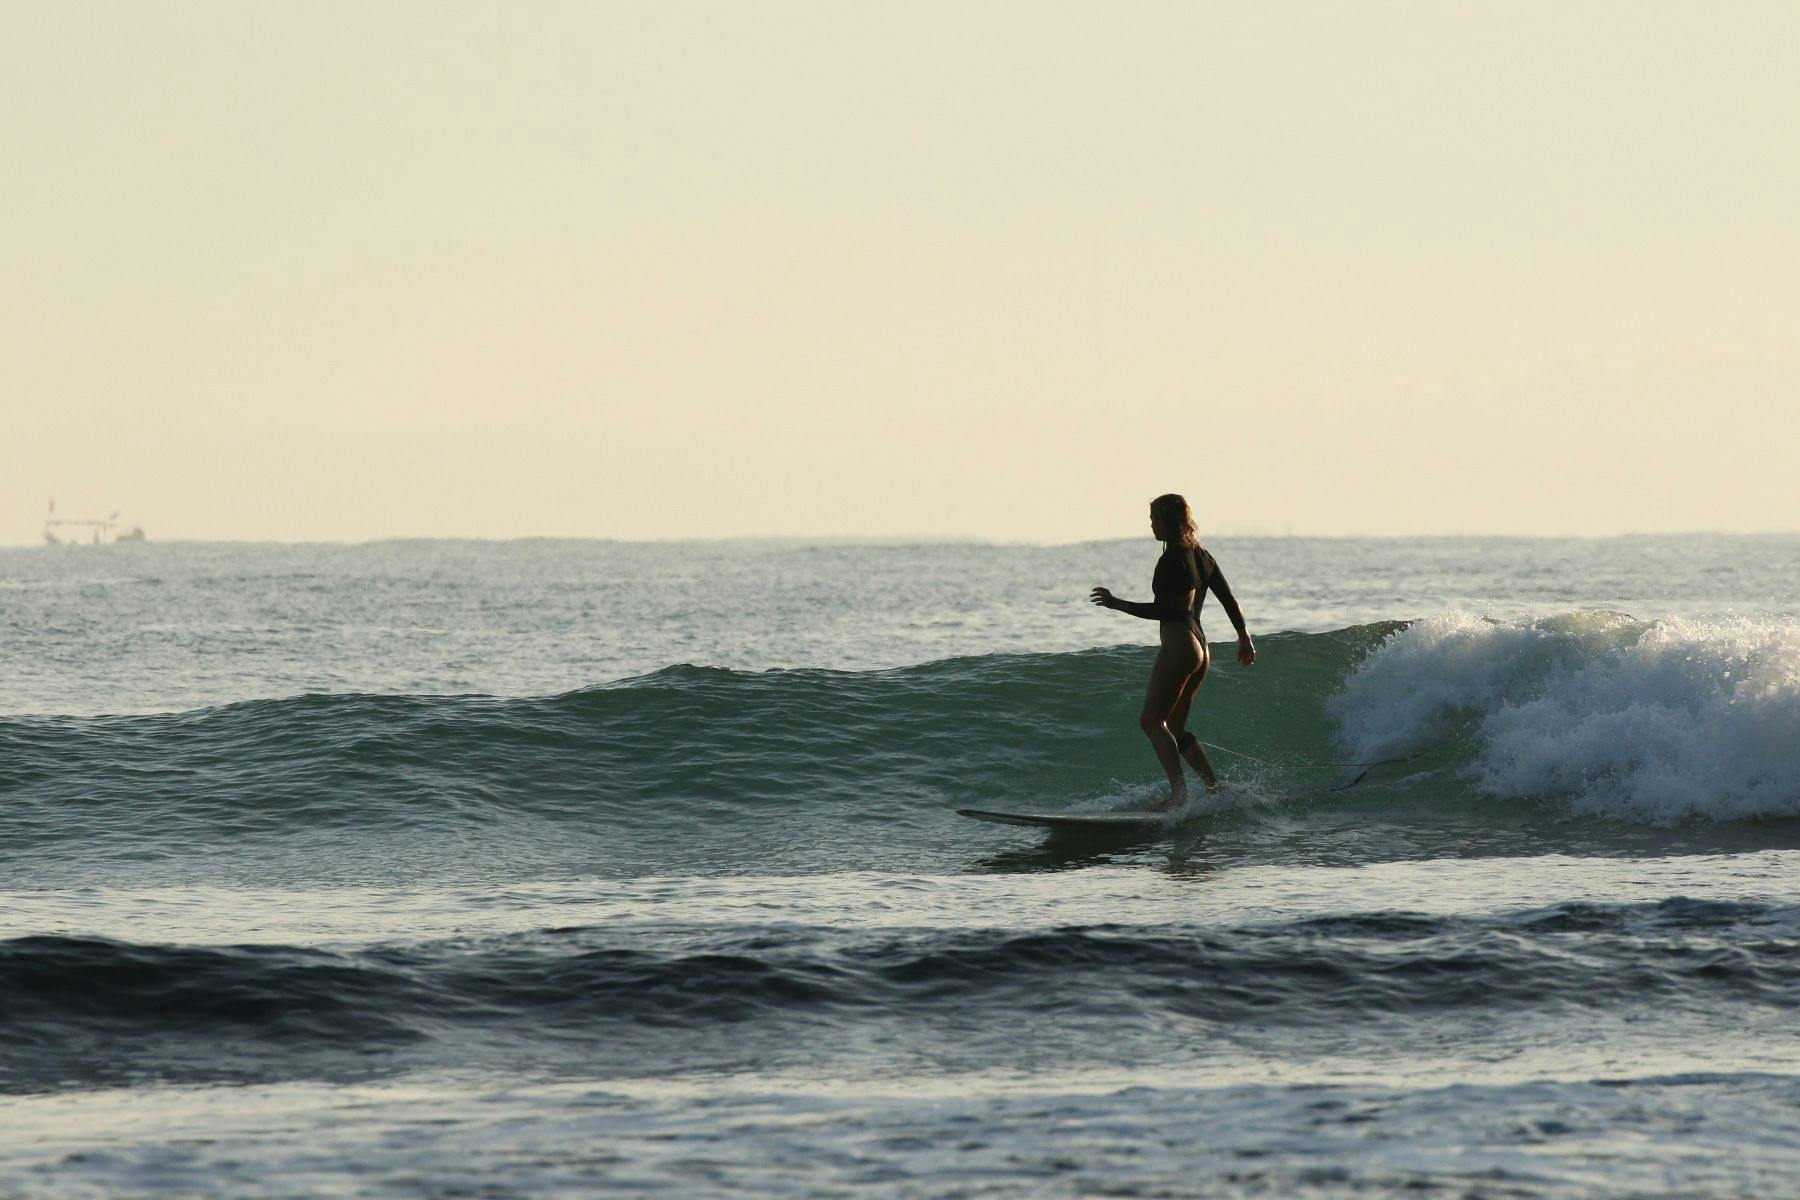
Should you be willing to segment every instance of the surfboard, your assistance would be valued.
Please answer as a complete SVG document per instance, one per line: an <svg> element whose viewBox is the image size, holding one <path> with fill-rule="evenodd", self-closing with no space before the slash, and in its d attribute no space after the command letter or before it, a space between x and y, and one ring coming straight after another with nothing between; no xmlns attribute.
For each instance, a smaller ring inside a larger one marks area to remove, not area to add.
<svg viewBox="0 0 1800 1200"><path fill-rule="evenodd" d="M1064 832L1113 833L1156 833L1166 829L1175 813L1171 811L1156 812L1138 811L1088 813L1023 813L973 809L958 809L958 815L993 823L1034 827Z"/></svg>

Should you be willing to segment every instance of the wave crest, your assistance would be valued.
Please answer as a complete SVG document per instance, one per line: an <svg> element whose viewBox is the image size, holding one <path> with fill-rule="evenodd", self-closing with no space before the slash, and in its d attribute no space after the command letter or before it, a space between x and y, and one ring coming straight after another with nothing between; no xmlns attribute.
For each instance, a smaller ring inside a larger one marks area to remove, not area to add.
<svg viewBox="0 0 1800 1200"><path fill-rule="evenodd" d="M1533 622L1506 623L1455 611L1422 619L1392 634L1358 666L1328 704L1348 753L1371 758L1406 753L1445 739L1467 740L1470 773L1482 791L1497 797L1556 797L1582 813L1658 823L1800 815L1800 628L1790 621L1768 618L1639 620L1613 612L1568 613Z"/></svg>

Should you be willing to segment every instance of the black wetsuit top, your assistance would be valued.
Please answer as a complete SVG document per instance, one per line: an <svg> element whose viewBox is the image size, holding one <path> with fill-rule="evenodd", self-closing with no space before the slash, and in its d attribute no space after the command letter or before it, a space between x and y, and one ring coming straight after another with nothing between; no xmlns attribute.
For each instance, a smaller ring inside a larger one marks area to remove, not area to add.
<svg viewBox="0 0 1800 1200"><path fill-rule="evenodd" d="M1246 632L1243 615L1215 559L1206 549L1197 547L1170 546L1159 559L1153 577L1153 602L1119 601L1120 610L1145 619L1186 621L1195 636L1205 642L1198 617L1208 588L1214 592L1236 631L1242 636ZM1193 597L1191 608L1185 602L1191 590Z"/></svg>

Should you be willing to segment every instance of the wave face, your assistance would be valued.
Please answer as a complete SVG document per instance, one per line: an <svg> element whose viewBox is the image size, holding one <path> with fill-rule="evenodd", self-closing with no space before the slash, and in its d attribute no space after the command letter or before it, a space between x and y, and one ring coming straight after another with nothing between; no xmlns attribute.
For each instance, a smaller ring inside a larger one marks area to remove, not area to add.
<svg viewBox="0 0 1800 1200"><path fill-rule="evenodd" d="M542 870L547 862L639 873L918 864L941 850L949 807L1088 808L1142 804L1161 781L1134 721L1150 651L1126 647L1059 654L993 654L880 671L798 670L747 672L685 666L546 698L311 695L174 714L0 719L0 835L54 858L59 852L149 862L285 847L296 860L357 862L364 877L414 874L447 859ZM1649 825L1793 817L1800 812L1800 629L1780 621L1640 621L1614 613L1576 613L1526 624L1452 615L1263 639L1254 671L1218 666L1195 707L1194 728L1231 752L1214 756L1230 785L1208 828L1338 813L1391 821L1423 804L1436 822L1454 811L1463 827L1547 811ZM1333 765L1408 756L1414 761L1374 768L1357 787L1336 792L1363 768Z"/></svg>
<svg viewBox="0 0 1800 1200"><path fill-rule="evenodd" d="M186 713L91 718L37 717L0 719L0 787L9 801L0 819L7 835L37 846L71 843L153 856L161 845L394 833L499 846L522 824L558 826L574 837L630 830L647 848L672 839L713 843L723 833L830 815L881 824L942 823L945 809L960 805L1057 804L1095 797L1142 773L1148 759L1134 720L1147 652L1133 647L1059 654L985 655L880 671L797 670L749 672L682 666L543 699L318 695L237 704ZM1292 721L1254 740L1267 751L1299 729L1320 746L1327 731L1319 703L1381 630L1357 630L1329 636L1277 635L1269 677ZM1220 699L1236 730L1248 729L1255 717ZM1241 685L1220 675L1220 696Z"/></svg>

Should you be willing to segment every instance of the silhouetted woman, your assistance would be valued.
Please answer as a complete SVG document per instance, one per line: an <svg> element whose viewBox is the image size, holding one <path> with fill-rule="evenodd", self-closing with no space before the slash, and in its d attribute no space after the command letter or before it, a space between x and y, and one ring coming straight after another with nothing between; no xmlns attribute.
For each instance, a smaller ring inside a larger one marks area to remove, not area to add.
<svg viewBox="0 0 1800 1200"><path fill-rule="evenodd" d="M1177 494L1163 494L1150 503L1152 534L1166 546L1153 575L1153 601L1145 603L1117 599L1104 587L1095 587L1089 597L1097 605L1160 622L1160 648L1153 665L1139 721L1172 785L1169 801L1151 806L1158 811L1187 802L1187 786L1180 766L1184 756L1209 790L1217 783L1211 764L1194 735L1185 729L1192 698L1208 672L1210 654L1198 615L1209 587L1217 597L1238 634L1238 663L1247 668L1255 659L1254 646L1237 603L1213 556L1197 542L1196 524L1185 498Z"/></svg>

